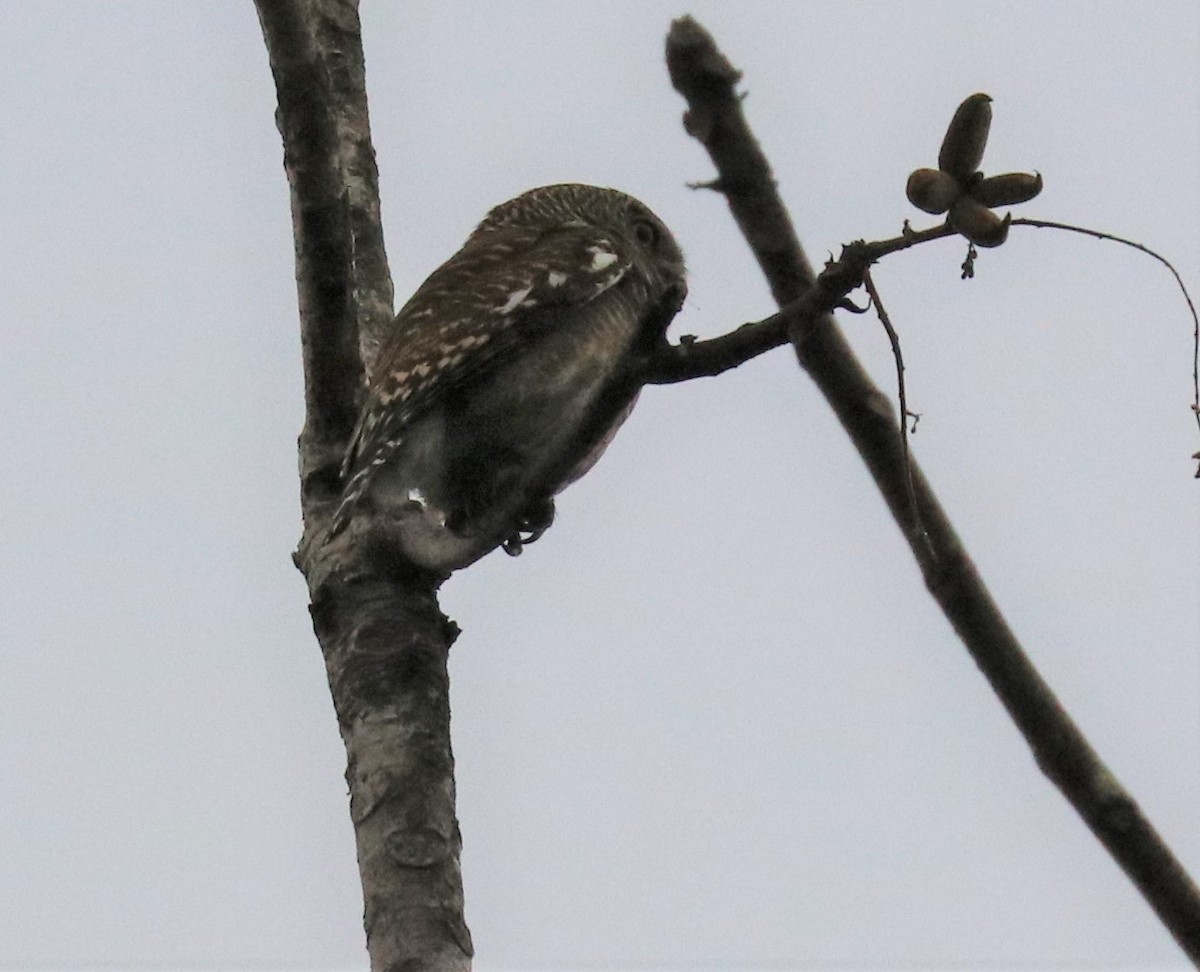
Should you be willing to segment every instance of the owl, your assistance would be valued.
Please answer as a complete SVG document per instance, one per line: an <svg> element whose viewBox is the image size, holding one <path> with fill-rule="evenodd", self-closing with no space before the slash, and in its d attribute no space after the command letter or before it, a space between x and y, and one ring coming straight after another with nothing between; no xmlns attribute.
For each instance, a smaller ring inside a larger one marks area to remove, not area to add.
<svg viewBox="0 0 1200 972"><path fill-rule="evenodd" d="M637 365L665 341L665 331L687 295L683 254L666 226L641 202L619 191L577 183L539 187L493 208L455 255L431 274L399 312L381 346L363 408L342 467L344 489L329 532L335 537L354 518L368 516L394 538L412 563L443 574L464 567L498 546L513 554L542 534L554 518L553 496L590 469L631 410L638 394Z"/></svg>

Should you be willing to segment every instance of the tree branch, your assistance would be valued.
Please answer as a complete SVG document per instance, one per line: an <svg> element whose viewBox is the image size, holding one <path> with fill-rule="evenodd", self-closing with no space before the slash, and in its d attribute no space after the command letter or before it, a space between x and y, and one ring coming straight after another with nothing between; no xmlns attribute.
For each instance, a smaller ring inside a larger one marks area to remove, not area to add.
<svg viewBox="0 0 1200 972"><path fill-rule="evenodd" d="M294 558L307 579L313 618L348 759L347 780L365 902L364 920L372 970L469 970L472 945L464 919L449 718L447 657L458 629L438 610L437 579L396 560L384 541L355 534L324 544L325 527L340 489L339 466L357 417L365 354L369 362L392 315L392 293L380 224L377 176L369 131L357 0L256 0L277 91L277 116L291 196L305 381L306 421L300 440L304 537Z"/></svg>
<svg viewBox="0 0 1200 972"><path fill-rule="evenodd" d="M870 266L882 256L925 242L955 234L945 223L922 231L905 230L900 236L880 241L857 241L846 246L836 261L831 260L802 295L784 306L778 313L759 321L747 323L721 337L700 341L687 335L676 345L666 345L656 350L637 375L637 383L665 384L718 375L759 355L789 342L789 331L809 327L836 308L847 307L847 295L862 284Z"/></svg>
<svg viewBox="0 0 1200 972"><path fill-rule="evenodd" d="M260 0L257 5L277 90L276 122L283 138L285 167L290 185L305 376L306 412L302 454L327 461L345 445L357 419L356 393L363 377L352 307L353 282L351 245L339 156L339 140L333 113L333 94L313 29L314 11L304 0ZM312 469L303 470L306 497Z"/></svg>
<svg viewBox="0 0 1200 972"><path fill-rule="evenodd" d="M332 113L337 131L338 161L346 206L351 224L353 303L357 318L359 343L368 372L372 369L382 336L394 318L394 293L386 255L381 221L377 163L371 139L360 28L356 2L340 0L321 3L315 8L314 30L324 63L330 91Z"/></svg>
<svg viewBox="0 0 1200 972"><path fill-rule="evenodd" d="M1024 653L987 590L938 501L915 463L910 467L922 531L917 525L907 494L904 455L892 406L855 358L830 314L791 317L788 332L800 363L822 391L860 452L920 565L928 587L1029 744L1040 767L1066 797L1149 902L1181 947L1195 961L1200 961L1200 893L1134 801L1099 758ZM708 149L719 175L714 185L724 194L781 307L802 298L814 285L814 276L775 188L768 162L745 121L735 85L741 76L717 48L710 35L692 18L675 20L667 39L667 61L673 84L689 104L684 127Z"/></svg>

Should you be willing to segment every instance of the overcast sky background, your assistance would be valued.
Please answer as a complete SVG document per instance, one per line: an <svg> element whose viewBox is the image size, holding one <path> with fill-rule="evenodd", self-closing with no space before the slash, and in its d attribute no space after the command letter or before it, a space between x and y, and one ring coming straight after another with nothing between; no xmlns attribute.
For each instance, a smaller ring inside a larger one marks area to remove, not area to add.
<svg viewBox="0 0 1200 972"><path fill-rule="evenodd" d="M266 57L251 2L0 2L0 445L7 469L0 482L0 968L365 968L360 893L343 779L344 756L291 551L299 536L295 443L303 418L289 206ZM722 378L651 390L596 470L560 498L558 524L518 561L496 553L444 586L443 607L465 630L452 652L452 698L467 909L480 969L1187 968L1182 952L1051 785L930 599L897 529L829 410L784 349ZM1200 6L1180 3L368 3L364 16L368 79L389 252L399 301L458 246L490 206L537 184L586 180L640 196L671 226L689 256L692 292L673 332L713 335L773 311L766 288L719 197L684 188L713 171L702 149L684 134L661 54L669 19L690 10L745 73L746 108L814 260L846 241L930 223L903 199L906 173L932 162L953 107L977 89L996 98L987 172L1040 169L1047 189L1019 214L1084 223L1156 246L1200 289ZM1032 659L1192 873L1200 872L1200 485L1192 477L1200 436L1190 413L1191 321L1168 273L1134 250L1063 234L1015 229L1006 247L982 254L974 282L958 280L964 247L949 240L887 259L876 276L904 343L911 407L923 414L914 449ZM892 389L893 368L878 324L864 316L842 322L879 382Z"/></svg>

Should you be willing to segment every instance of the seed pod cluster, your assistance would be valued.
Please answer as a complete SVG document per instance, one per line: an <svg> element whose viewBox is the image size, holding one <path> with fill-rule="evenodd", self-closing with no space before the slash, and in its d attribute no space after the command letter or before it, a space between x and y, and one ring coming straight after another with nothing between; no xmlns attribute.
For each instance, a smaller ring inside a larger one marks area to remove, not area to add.
<svg viewBox="0 0 1200 972"><path fill-rule="evenodd" d="M992 207L1016 205L1031 200L1040 193L1043 183L1040 174L1009 173L986 178L979 170L986 146L992 118L991 96L977 92L964 100L958 107L946 131L938 156L938 169L918 168L907 177L906 194L913 206L933 215L948 214L948 221L953 229L980 247L999 246L1007 237L1011 214L1001 218Z"/></svg>

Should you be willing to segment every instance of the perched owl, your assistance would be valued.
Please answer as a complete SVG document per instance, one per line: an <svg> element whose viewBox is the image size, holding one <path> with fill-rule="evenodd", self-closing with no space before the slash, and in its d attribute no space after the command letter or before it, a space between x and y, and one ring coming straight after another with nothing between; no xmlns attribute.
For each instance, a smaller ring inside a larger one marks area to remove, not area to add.
<svg viewBox="0 0 1200 972"><path fill-rule="evenodd" d="M383 518L411 562L442 573L459 569L501 544L511 554L538 537L553 519L553 496L591 468L633 406L638 392L634 365L664 341L665 331L687 294L682 253L666 226L641 202L616 190L566 183L535 189L494 208L454 256L432 273L400 311L381 347L366 401L343 466L344 491L329 533L335 536L359 510Z"/></svg>

